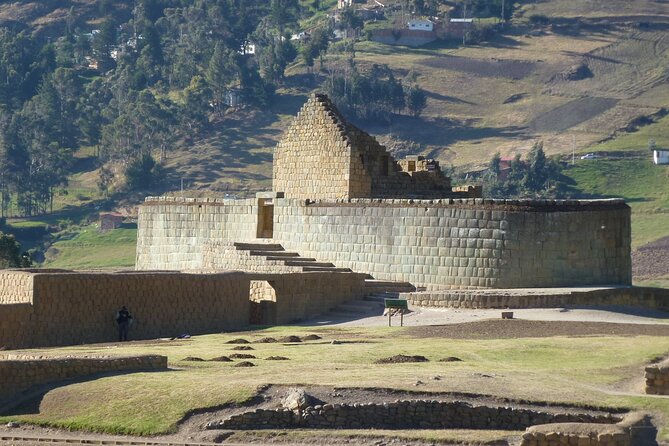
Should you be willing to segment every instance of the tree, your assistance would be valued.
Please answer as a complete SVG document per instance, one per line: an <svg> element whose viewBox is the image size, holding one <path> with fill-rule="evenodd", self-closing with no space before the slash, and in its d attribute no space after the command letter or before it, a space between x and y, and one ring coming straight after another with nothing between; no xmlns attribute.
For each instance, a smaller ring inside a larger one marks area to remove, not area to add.
<svg viewBox="0 0 669 446"><path fill-rule="evenodd" d="M421 88L417 86L413 86L408 90L406 100L407 107L412 116L416 117L420 116L420 115L427 105L427 96Z"/></svg>
<svg viewBox="0 0 669 446"><path fill-rule="evenodd" d="M214 109L221 116L225 103L225 96L228 90L228 85L239 78L239 54L233 51L225 50L221 44L217 42L206 72L206 80L212 91Z"/></svg>
<svg viewBox="0 0 669 446"><path fill-rule="evenodd" d="M26 254L21 254L21 247L13 235L0 232L0 268L4 269L7 268L25 268L30 267L32 263L29 256Z"/></svg>
<svg viewBox="0 0 669 446"><path fill-rule="evenodd" d="M501 156L499 152L496 152L490 160L488 169L491 174L494 175L495 180L497 180L501 171Z"/></svg>
<svg viewBox="0 0 669 446"><path fill-rule="evenodd" d="M537 192L543 189L545 189L547 180L548 180L546 168L546 157L543 148L543 142L539 141L534 143L533 147L528 154L527 161L527 173L524 181L526 189L533 192Z"/></svg>

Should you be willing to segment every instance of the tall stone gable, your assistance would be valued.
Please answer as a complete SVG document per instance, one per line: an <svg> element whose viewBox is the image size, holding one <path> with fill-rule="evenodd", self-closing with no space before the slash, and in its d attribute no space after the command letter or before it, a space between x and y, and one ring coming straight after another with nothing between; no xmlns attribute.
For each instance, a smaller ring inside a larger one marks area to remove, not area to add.
<svg viewBox="0 0 669 446"><path fill-rule="evenodd" d="M306 102L289 128L284 134L274 151L273 178L274 192L283 192L287 198L312 199L389 198L423 198L468 197L468 193L453 193L449 178L443 175L437 162L430 160L430 169L416 170L416 161L407 162L414 168L405 170L375 138L346 121L326 95L314 94Z"/></svg>
<svg viewBox="0 0 669 446"><path fill-rule="evenodd" d="M344 119L325 95L313 94L303 106L275 149L273 164L273 189L278 192L284 192L287 197L305 199L313 198L332 199L343 199L369 196L371 192L371 180L361 167L352 162L352 141Z"/></svg>

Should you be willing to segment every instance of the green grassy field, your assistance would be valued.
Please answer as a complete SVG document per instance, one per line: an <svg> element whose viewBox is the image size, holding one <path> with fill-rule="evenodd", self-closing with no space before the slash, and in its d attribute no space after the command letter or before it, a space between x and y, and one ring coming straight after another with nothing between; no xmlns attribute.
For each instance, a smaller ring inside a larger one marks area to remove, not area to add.
<svg viewBox="0 0 669 446"><path fill-rule="evenodd" d="M43 266L51 268L83 269L134 267L135 259L137 231L136 227L119 228L111 231L100 232L97 225L89 225L59 234L56 242L52 244L47 252L47 260Z"/></svg>
<svg viewBox="0 0 669 446"><path fill-rule="evenodd" d="M117 375L63 386L45 393L36 412L28 407L14 415L0 418L0 422L15 420L72 428L119 433L152 434L174 431L179 420L190 410L249 400L259 384L320 385L338 387L384 387L414 391L416 380L423 381L420 391L465 392L527 400L637 408L651 408L669 417L669 400L646 397L632 389L629 397L616 394L622 384L631 380L641 381L643 363L666 352L669 339L660 337L604 336L506 339L502 340L465 340L413 337L409 328L350 329L279 327L257 331L199 336L189 340L123 345L111 349L106 346L80 346L43 350L43 354L124 354L147 353L167 355L172 369L166 372ZM322 341L294 344L253 344L256 368L235 368L232 363L182 361L187 355L207 359L233 353L227 340L240 337L251 340L266 336L303 335L315 333L323 337ZM425 355L430 363L374 364L375 360L397 354ZM262 359L272 355L287 356L291 361L267 361ZM442 363L438 359L457 355L463 362ZM331 339L350 341L337 345L330 344ZM662 435L667 439L669 434L665 428ZM431 379L436 375L442 376L440 380Z"/></svg>

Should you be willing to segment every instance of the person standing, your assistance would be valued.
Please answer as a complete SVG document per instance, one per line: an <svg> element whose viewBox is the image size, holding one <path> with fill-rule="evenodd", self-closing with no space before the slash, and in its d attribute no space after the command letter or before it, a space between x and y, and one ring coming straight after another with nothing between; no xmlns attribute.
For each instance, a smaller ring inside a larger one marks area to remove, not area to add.
<svg viewBox="0 0 669 446"><path fill-rule="evenodd" d="M118 325L119 338L119 342L128 341L128 335L129 327L133 318L129 312L126 306L122 306L120 310L117 313L116 317L116 321Z"/></svg>

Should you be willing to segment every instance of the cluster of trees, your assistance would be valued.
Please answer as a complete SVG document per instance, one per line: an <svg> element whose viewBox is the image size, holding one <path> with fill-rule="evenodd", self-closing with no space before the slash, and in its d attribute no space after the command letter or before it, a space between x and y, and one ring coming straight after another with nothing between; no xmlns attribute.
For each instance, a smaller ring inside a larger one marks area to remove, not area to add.
<svg viewBox="0 0 669 446"><path fill-rule="evenodd" d="M427 98L425 92L416 85L408 87L403 86L402 82L394 77L392 70L386 65L374 65L369 73L359 72L354 63L350 62L344 70L333 70L326 82L325 89L338 108L347 114L363 120L389 123L394 113L402 113L405 109L413 116L419 116L426 106Z"/></svg>
<svg viewBox="0 0 669 446"><path fill-rule="evenodd" d="M96 32L86 33L77 29L69 19L64 36L47 40L8 28L0 28L0 207L4 216L12 202L24 216L49 210L56 189L65 184L73 166L75 152L82 146L96 146L101 166L113 162L123 167L130 187L147 187L159 180L162 171L159 165L179 138L191 138L207 128L212 117L225 111L226 98L232 90L250 104L266 107L273 99L276 86L282 82L287 65L297 57L299 51L290 41L290 31L296 28L300 10L299 0L196 0L188 3L178 0L137 0L131 16L126 22L108 14ZM321 36L302 52L312 63L327 46L327 37ZM108 168L102 168L99 187L107 192L115 177ZM100 10L113 15L113 1L100 1ZM250 51L252 41L256 51Z"/></svg>
<svg viewBox="0 0 669 446"><path fill-rule="evenodd" d="M13 235L7 234L0 232L0 269L13 268L27 268L33 265L29 255L21 252L21 247Z"/></svg>
<svg viewBox="0 0 669 446"><path fill-rule="evenodd" d="M500 154L496 153L490 161L487 172L484 178L484 193L491 198L527 197L548 198L556 198L563 197L568 191L567 183L562 173L562 167L558 160L551 158L547 158L543 149L543 142L536 142L529 152L525 160L521 159L521 155L517 154L509 163L508 170L502 171L502 160Z"/></svg>

